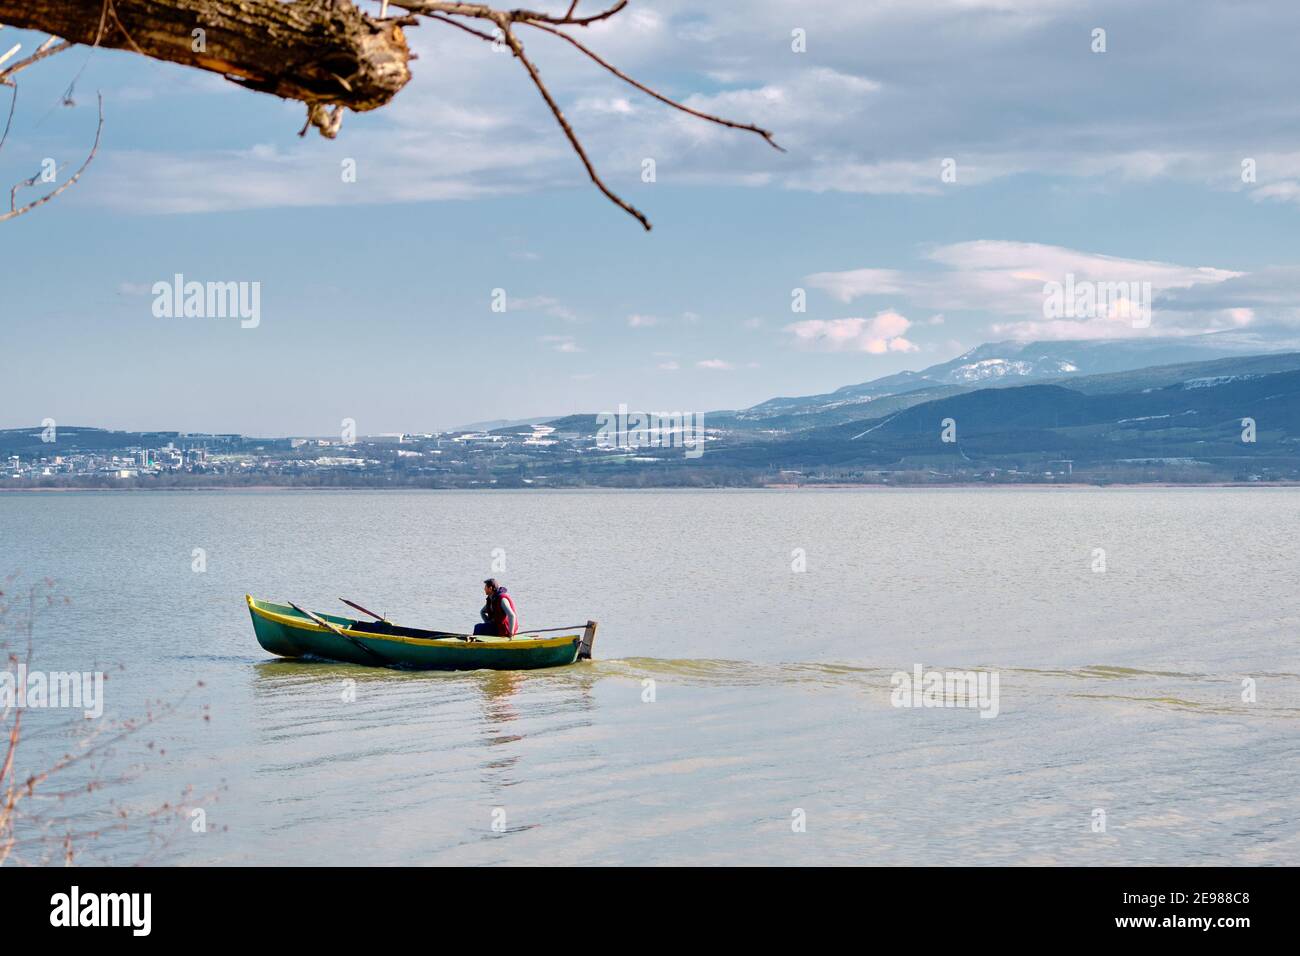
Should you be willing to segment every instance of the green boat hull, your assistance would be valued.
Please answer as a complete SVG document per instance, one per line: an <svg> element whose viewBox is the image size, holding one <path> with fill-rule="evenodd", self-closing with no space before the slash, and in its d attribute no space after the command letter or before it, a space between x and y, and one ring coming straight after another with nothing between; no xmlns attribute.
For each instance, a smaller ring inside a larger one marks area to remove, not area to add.
<svg viewBox="0 0 1300 956"><path fill-rule="evenodd" d="M470 641L453 637L432 639L412 636L414 629L394 628L397 633L383 634L353 628L374 628L378 626L330 614L315 615L343 630L343 636L321 627L291 607L247 598L257 642L267 651L280 657L318 659L364 665L423 670L475 670L479 669L520 670L562 666L576 662L584 635L577 633L553 637L517 636L513 638L486 637Z"/></svg>

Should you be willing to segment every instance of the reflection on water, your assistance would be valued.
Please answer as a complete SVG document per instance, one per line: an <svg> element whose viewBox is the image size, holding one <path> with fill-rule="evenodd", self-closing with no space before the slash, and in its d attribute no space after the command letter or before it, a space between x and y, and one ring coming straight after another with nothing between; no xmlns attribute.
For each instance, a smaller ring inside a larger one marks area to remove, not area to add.
<svg viewBox="0 0 1300 956"><path fill-rule="evenodd" d="M1001 667L1002 714L988 722L967 711L898 711L889 705L892 669L845 664L637 657L534 672L407 672L323 663L264 661L249 669L259 741L246 753L273 799L278 848L292 841L294 859L329 863L339 842L367 844L366 862L764 862L777 854L784 862L1010 862L1103 863L1111 860L1224 859L1227 849L1189 836L1206 824L1251 840L1244 855L1258 862L1285 862L1296 852L1295 834L1274 825L1283 806L1293 802L1294 749L1284 743L1300 710L1300 675L1282 671L1258 675L1265 692L1255 705L1242 702L1240 675L1096 665L1067 668ZM336 819L341 804L384 817L383 835L362 835ZM1108 807L1109 833L1093 835L1088 826L1094 806ZM809 814L809 832L789 833L789 812L798 806ZM265 862L273 857L245 847L238 859ZM646 680L655 681L655 702L642 702ZM342 701L348 681L355 682L355 701ZM504 813L504 829L493 830L494 812Z"/></svg>
<svg viewBox="0 0 1300 956"><path fill-rule="evenodd" d="M179 830L155 858L185 864L913 863L1228 864L1300 862L1297 732L1300 686L1294 638L1300 619L1292 578L1300 556L1300 493L1262 488L1256 491L837 493L79 495L0 496L0 540L23 542L22 568L58 578L74 601L38 635L37 657L52 669L86 670L89 662L122 662L106 690L111 713L129 718L151 701L175 699L201 681L211 720L178 718L151 729L148 764L124 747L119 760L150 769L113 797L124 807L155 806L189 787L207 795L207 833ZM512 528L510 586L533 625L590 617L602 621L596 661L536 672L419 672L267 659L254 642L242 595L248 590L325 609L343 592L410 622L447 625L477 615L488 525ZM940 671L995 670L1001 698L996 720L967 709L891 707L892 675L917 666ZM96 859L134 863L153 850L137 833L106 838ZM68 735L35 713L28 760L59 753ZM141 629L140 608L168 607L166 630ZM631 510L638 517L637 547L609 529ZM791 574L787 556L794 545L808 550L808 572ZM190 571L189 550L201 544L210 555L206 574ZM1090 572L1092 547L1107 547L1108 573ZM1107 832L1092 831L1094 809L1106 809ZM793 810L805 811L807 832L791 830ZM143 533L157 548L132 549Z"/></svg>

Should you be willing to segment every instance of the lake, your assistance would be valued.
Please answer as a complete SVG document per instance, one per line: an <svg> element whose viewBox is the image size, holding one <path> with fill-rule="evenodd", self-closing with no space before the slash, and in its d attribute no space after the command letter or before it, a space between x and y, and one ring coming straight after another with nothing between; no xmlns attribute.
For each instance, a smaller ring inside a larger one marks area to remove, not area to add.
<svg viewBox="0 0 1300 956"><path fill-rule="evenodd" d="M0 573L21 572L8 596L48 575L65 603L42 608L35 624L32 669L107 672L105 717L87 721L68 711L26 709L20 768L35 772L99 733L102 758L69 769L64 800L38 802L20 832L26 860L48 859L51 840L72 828L79 862L214 864L1299 864L1300 489L1047 488L506 492L89 492L0 494ZM593 662L534 672L419 673L272 659L255 643L244 594L342 614L345 596L405 624L465 631L475 624L487 575L507 583L527 628L601 622ZM924 701L898 689L917 670L995 676L996 706L895 706ZM159 719L109 745L112 728L152 713ZM6 638L14 650L20 615L11 607Z"/></svg>

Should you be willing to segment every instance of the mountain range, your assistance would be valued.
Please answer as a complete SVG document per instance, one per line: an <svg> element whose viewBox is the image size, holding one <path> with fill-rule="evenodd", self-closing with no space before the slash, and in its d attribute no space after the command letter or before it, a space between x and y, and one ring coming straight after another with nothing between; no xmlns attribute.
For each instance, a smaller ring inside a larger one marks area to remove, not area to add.
<svg viewBox="0 0 1300 956"><path fill-rule="evenodd" d="M1118 340L1002 342L983 344L953 359L918 371L904 371L818 395L774 398L740 411L717 412L705 416L708 420L731 423L736 428L749 427L799 429L837 421L849 421L881 416L910 405L981 388L1013 386L1042 381L1061 381L1151 367L1250 355L1269 351L1255 336L1234 331L1189 337Z"/></svg>
<svg viewBox="0 0 1300 956"><path fill-rule="evenodd" d="M556 485L762 484L794 481L1044 480L1067 474L1092 481L1137 480L1185 481L1300 480L1300 351L1265 351L1253 337L1232 332L1178 339L1068 342L991 343L922 370L897 373L817 395L774 398L746 409L704 413L707 454L686 457L680 444L658 440L595 450L596 413L506 422L484 422L453 437L454 454L431 453L429 486L522 486L538 481ZM60 449L91 451L133 446L160 447L176 434L106 432L98 429L60 428ZM0 432L0 452L22 455L48 455L38 428ZM256 451L265 443L293 453L289 439L246 439L239 436L216 436L232 448ZM531 426L544 422L554 428L547 440L534 443Z"/></svg>
<svg viewBox="0 0 1300 956"><path fill-rule="evenodd" d="M1251 336L1231 332L1180 339L991 343L920 371L898 373L816 395L774 398L746 409L704 414L709 435L707 467L719 473L793 473L865 481L871 474L1041 475L1055 469L1104 477L1119 474L1165 480L1231 480L1245 477L1300 478L1300 352L1268 352ZM555 428L588 435L595 431L593 415L575 415L549 421ZM671 460L674 449L650 450L637 454Z"/></svg>

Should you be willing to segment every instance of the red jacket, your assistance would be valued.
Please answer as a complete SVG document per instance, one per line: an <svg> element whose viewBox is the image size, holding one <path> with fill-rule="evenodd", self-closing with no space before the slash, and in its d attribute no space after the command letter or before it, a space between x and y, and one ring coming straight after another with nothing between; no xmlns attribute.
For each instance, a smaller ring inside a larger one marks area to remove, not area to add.
<svg viewBox="0 0 1300 956"><path fill-rule="evenodd" d="M513 636L519 632L520 624L519 616L512 598L507 592L506 587L499 587L496 591L490 604L492 622L496 625L498 636Z"/></svg>

